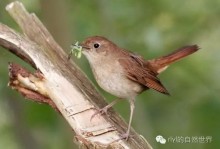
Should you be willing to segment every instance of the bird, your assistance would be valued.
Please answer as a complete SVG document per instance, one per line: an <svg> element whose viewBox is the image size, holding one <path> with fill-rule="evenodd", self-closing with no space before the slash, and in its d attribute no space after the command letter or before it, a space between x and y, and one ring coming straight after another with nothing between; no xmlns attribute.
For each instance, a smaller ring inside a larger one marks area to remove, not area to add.
<svg viewBox="0 0 220 149"><path fill-rule="evenodd" d="M129 101L130 107L130 114L128 126L127 131L123 134L121 134L121 139L125 139L128 140L134 111L135 107L135 101L136 97L144 91L151 89L166 95L170 95L170 94L158 77L159 74L165 70L171 64L199 50L199 47L196 45L191 45L185 46L174 51L167 55L158 57L154 59L146 60L141 56L125 49L120 47L108 39L104 37L100 36L93 36L86 38L83 42L79 43L82 48L82 52L85 56L89 63L93 73L95 79L100 87L107 92L117 97L115 100L103 108L97 111L91 118L100 113L107 113L107 110L115 104L121 99L125 99Z"/></svg>

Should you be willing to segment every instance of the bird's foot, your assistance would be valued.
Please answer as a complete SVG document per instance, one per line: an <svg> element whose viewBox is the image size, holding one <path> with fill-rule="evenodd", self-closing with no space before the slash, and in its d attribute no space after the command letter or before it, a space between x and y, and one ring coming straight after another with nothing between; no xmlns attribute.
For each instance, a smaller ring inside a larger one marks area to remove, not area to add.
<svg viewBox="0 0 220 149"><path fill-rule="evenodd" d="M97 111L91 116L90 121L97 115L100 114L101 115L106 114L107 116L107 112L110 107L106 106L105 107L101 109L97 109Z"/></svg>
<svg viewBox="0 0 220 149"><path fill-rule="evenodd" d="M100 115L106 114L107 116L107 112L109 108L110 108L118 102L119 99L120 98L116 99L112 102L103 108L101 109L99 109L91 116L90 121L98 114L102 114Z"/></svg>
<svg viewBox="0 0 220 149"><path fill-rule="evenodd" d="M127 141L129 138L130 137L129 132L127 132L125 133L120 135L120 139L119 137L120 140L125 139Z"/></svg>
<svg viewBox="0 0 220 149"><path fill-rule="evenodd" d="M119 140L124 140L124 138L127 142L129 140L127 139L134 137L134 136L129 134L129 132L125 132L127 133L121 134L120 135L119 139L115 140L114 142L121 141Z"/></svg>

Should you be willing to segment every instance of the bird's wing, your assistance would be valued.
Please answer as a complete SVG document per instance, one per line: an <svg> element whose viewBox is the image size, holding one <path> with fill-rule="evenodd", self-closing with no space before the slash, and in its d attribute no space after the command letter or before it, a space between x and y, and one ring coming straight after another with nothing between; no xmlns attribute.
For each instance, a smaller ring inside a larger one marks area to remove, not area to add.
<svg viewBox="0 0 220 149"><path fill-rule="evenodd" d="M126 76L131 80L141 84L146 87L151 88L155 90L164 94L169 94L165 87L162 84L157 76L157 73L156 73L148 67L151 67L148 65L147 64L142 57L137 55L133 53L126 53L126 56L118 59L119 63L121 64L123 68L126 73Z"/></svg>

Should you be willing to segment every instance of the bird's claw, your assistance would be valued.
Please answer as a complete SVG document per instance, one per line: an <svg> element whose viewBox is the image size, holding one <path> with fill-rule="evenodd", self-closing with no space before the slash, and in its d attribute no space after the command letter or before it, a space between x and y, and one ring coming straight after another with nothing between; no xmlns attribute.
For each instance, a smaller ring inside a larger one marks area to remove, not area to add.
<svg viewBox="0 0 220 149"><path fill-rule="evenodd" d="M123 140L124 138L127 142L129 138L133 138L135 136L130 134L130 133L127 132L123 134L120 134L120 138L118 139Z"/></svg>
<svg viewBox="0 0 220 149"><path fill-rule="evenodd" d="M107 112L109 108L110 107L105 106L107 107L105 107L101 109L97 109L97 111L91 116L90 121L92 121L92 120L96 115L100 114L101 115L106 114L107 116Z"/></svg>
<svg viewBox="0 0 220 149"><path fill-rule="evenodd" d="M127 142L129 138L133 138L134 136L135 135L131 135L127 132L123 134L120 134L120 135L119 139L114 140L113 142L118 142L116 141L124 140L124 138Z"/></svg>

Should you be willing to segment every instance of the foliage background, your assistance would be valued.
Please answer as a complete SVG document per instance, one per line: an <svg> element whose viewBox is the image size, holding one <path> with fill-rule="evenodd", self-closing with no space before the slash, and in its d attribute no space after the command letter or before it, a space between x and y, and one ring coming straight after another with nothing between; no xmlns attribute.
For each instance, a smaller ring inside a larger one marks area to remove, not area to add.
<svg viewBox="0 0 220 149"><path fill-rule="evenodd" d="M141 0L137 1L127 0L95 0L91 1L87 0L21 0L29 11L37 14L37 15L47 27L61 46L68 51L71 44L77 41L81 41L88 36L95 35L102 35L107 37L122 47L143 55L147 59L166 54L175 49L188 44L197 44L201 47L200 51L184 60L174 64L160 76L161 79L170 92L172 96L168 97L157 93L151 90L146 92L139 96L136 102L136 109L132 126L149 141L154 148L168 149L173 148L186 149L184 148L211 149L220 147L220 84L219 76L220 72L219 63L220 53L219 49L220 45L220 0L193 0L178 1L168 0ZM41 105L25 100L16 92L7 87L8 77L7 64L12 61L28 66L13 55L0 47L0 148L15 149L43 149L78 148L72 142L74 137L70 128L63 118L52 109L46 105ZM171 143L169 142L164 145L158 144L154 138L158 135L163 135L165 138L179 136L187 137L198 136L212 136L212 143ZM0 22L20 30L9 16L5 10L5 6L11 1L8 0L0 0ZM121 102L115 108L127 121L129 117L128 102ZM94 81L87 61L83 58L76 61L89 77ZM102 94L106 97L109 103L114 97L98 88Z"/></svg>

